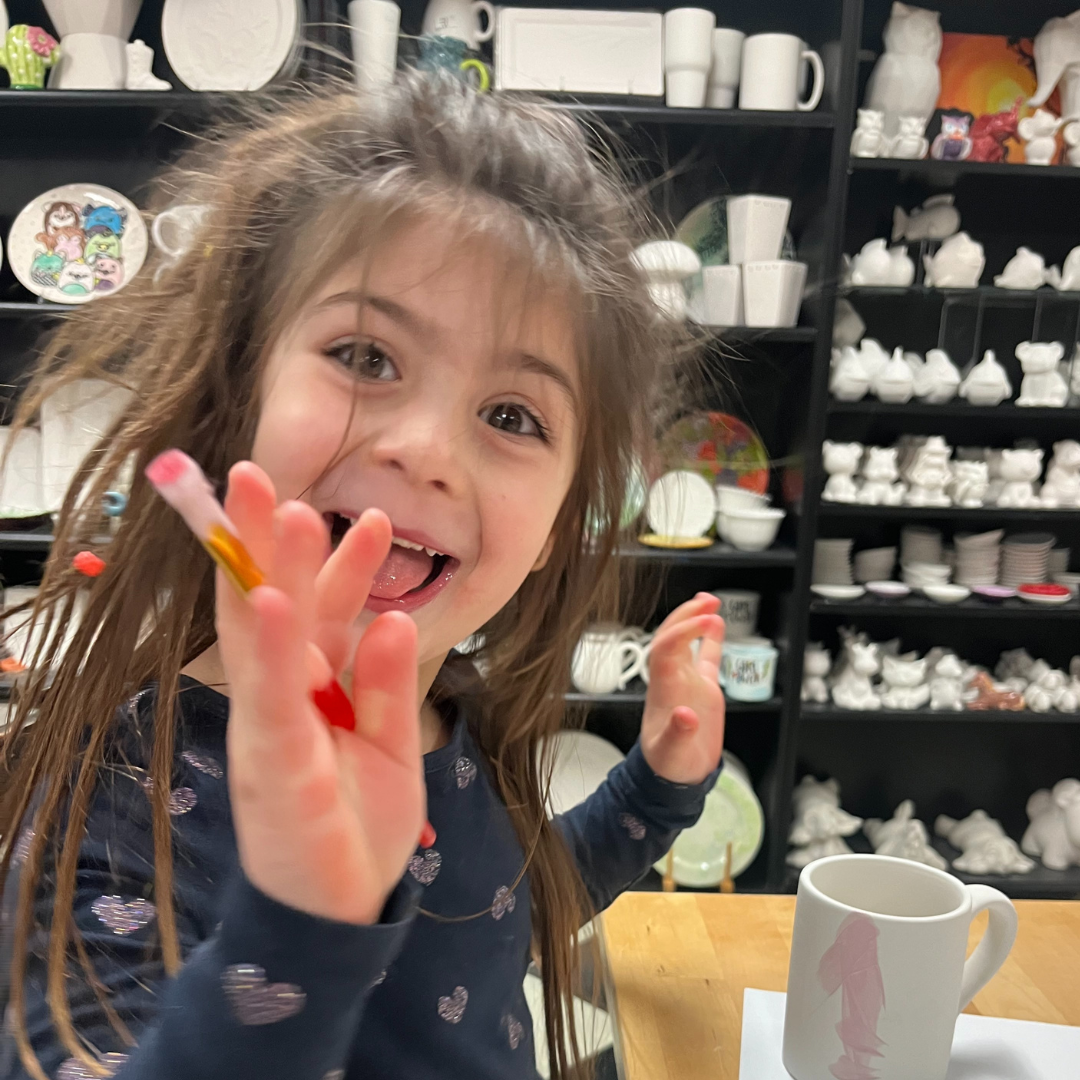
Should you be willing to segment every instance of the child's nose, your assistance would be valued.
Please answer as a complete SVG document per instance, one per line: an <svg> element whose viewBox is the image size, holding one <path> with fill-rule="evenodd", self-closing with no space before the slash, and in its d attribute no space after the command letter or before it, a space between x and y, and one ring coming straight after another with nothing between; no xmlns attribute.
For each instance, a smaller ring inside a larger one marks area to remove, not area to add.
<svg viewBox="0 0 1080 1080"><path fill-rule="evenodd" d="M455 438L444 418L423 415L399 420L389 426L377 443L376 458L379 464L402 474L413 484L430 487L442 492L453 493L460 489L463 466L460 451L460 441Z"/></svg>

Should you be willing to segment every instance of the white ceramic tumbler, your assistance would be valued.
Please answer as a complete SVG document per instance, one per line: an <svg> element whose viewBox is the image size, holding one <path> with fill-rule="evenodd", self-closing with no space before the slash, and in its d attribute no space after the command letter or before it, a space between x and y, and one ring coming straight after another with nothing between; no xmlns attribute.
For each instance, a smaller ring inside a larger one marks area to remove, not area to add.
<svg viewBox="0 0 1080 1080"><path fill-rule="evenodd" d="M879 1080L945 1080L957 1016L1006 960L1017 932L1017 914L1010 900L998 890L984 885L965 885L946 872L918 863L880 855L857 854L827 857L811 863L800 875L790 958L783 1043L783 1063L793 1080L829 1080L833 1077L873 1077ZM971 921L982 910L989 910L989 926L969 959L964 962Z"/></svg>
<svg viewBox="0 0 1080 1080"><path fill-rule="evenodd" d="M788 260L776 260L746 263L743 267L744 303L744 320L747 327L791 327L797 324L808 269L807 264Z"/></svg>
<svg viewBox="0 0 1080 1080"><path fill-rule="evenodd" d="M773 111L811 111L819 105L824 88L824 67L819 53L805 47L804 43L795 35L770 33L750 36L743 42L740 78L739 108L743 109ZM805 60L813 71L813 83L809 96L804 100L799 97L800 74Z"/></svg>
<svg viewBox="0 0 1080 1080"><path fill-rule="evenodd" d="M705 266L702 271L702 321L709 326L726 328L741 326L743 322L743 293L741 269L738 265Z"/></svg>
<svg viewBox="0 0 1080 1080"><path fill-rule="evenodd" d="M700 108L704 106L709 73L712 65L712 36L715 25L715 16L713 12L700 8L687 7L674 9L665 13L663 19L666 104L670 107Z"/></svg>
<svg viewBox="0 0 1080 1080"><path fill-rule="evenodd" d="M725 109L734 107L740 77L742 48L745 34L738 30L727 28L718 28L713 31L712 40L712 64L709 75L706 105L710 108Z"/></svg>
<svg viewBox="0 0 1080 1080"><path fill-rule="evenodd" d="M779 259L792 203L788 198L749 194L728 198L726 205L728 230L729 262L735 264Z"/></svg>
<svg viewBox="0 0 1080 1080"><path fill-rule="evenodd" d="M348 6L355 76L359 88L368 90L391 84L396 68L401 11L393 0L352 0Z"/></svg>

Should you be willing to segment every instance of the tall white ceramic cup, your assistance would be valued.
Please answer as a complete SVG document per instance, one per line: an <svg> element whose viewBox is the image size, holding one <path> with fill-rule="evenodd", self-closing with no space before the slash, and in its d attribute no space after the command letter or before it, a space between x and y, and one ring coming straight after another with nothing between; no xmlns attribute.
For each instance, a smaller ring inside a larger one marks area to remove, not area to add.
<svg viewBox="0 0 1080 1080"><path fill-rule="evenodd" d="M348 5L355 76L360 89L373 89L392 83L396 67L401 10L393 0L353 0Z"/></svg>
<svg viewBox="0 0 1080 1080"><path fill-rule="evenodd" d="M664 14L663 21L666 102L669 107L686 107L699 108L704 106L708 79L712 63L712 34L715 27L715 16L713 12L700 8L685 7L671 10Z"/></svg>
<svg viewBox="0 0 1080 1080"><path fill-rule="evenodd" d="M800 876L791 953L783 1044L783 1063L794 1080L831 1080L835 1077L872 1077L878 1080L945 1080L957 1015L1000 968L1011 948L1018 928L1016 910L1004 893L983 885L964 885L950 874L919 863L878 855L839 855L812 862ZM965 961L970 922L982 910L990 910L989 926L971 957Z"/></svg>
<svg viewBox="0 0 1080 1080"><path fill-rule="evenodd" d="M804 47L804 43L795 35L769 33L750 36L743 42L738 106L742 109L776 111L811 111L819 105L824 88L824 67L819 53ZM799 99L799 78L801 64L805 59L813 70L813 83L809 96L804 100Z"/></svg>
<svg viewBox="0 0 1080 1080"><path fill-rule="evenodd" d="M735 105L736 93L739 83L741 67L741 56L745 34L738 30L727 28L718 28L713 31L712 40L712 64L709 76L706 105L711 108L731 108Z"/></svg>

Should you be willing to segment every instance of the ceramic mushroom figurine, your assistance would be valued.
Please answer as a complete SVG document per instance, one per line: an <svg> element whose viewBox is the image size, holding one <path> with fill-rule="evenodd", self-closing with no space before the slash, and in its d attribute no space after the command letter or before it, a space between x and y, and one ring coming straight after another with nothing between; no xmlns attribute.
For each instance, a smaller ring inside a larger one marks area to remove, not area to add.
<svg viewBox="0 0 1080 1080"><path fill-rule="evenodd" d="M1031 407L1062 407L1068 402L1069 388L1058 366L1064 356L1065 348L1062 342L1037 343L1026 341L1016 345L1015 354L1021 364L1024 374L1016 405Z"/></svg>
<svg viewBox="0 0 1080 1080"><path fill-rule="evenodd" d="M973 366L959 388L959 395L967 400L973 405L985 407L997 405L1012 396L1012 386L1002 365L997 362L994 351L988 349L979 363Z"/></svg>
<svg viewBox="0 0 1080 1080"><path fill-rule="evenodd" d="M866 109L857 109L857 128L851 135L850 152L853 157L870 158L885 156L889 144L883 135L884 115L880 110Z"/></svg>
<svg viewBox="0 0 1080 1080"><path fill-rule="evenodd" d="M1080 865L1080 780L1070 778L1058 782L1052 790L1040 789L1029 798L1026 809L1030 824L1021 841L1023 853L1039 857L1048 869L1063 870L1073 865Z"/></svg>
<svg viewBox="0 0 1080 1080"><path fill-rule="evenodd" d="M909 214L899 207L894 207L892 238L893 242L904 239L911 242L929 239L946 239L960 231L960 216L954 205L955 195L947 193L932 196L925 200L921 207L913 209Z"/></svg>
<svg viewBox="0 0 1080 1080"><path fill-rule="evenodd" d="M994 285L999 288L1026 290L1038 289L1048 281L1048 274L1043 256L1021 245L1007 264L1002 273L994 277Z"/></svg>
<svg viewBox="0 0 1080 1080"><path fill-rule="evenodd" d="M985 257L982 245L975 241L965 232L960 232L947 239L933 256L924 255L925 283L930 286L941 288L973 288L977 286L985 266Z"/></svg>
<svg viewBox="0 0 1080 1080"><path fill-rule="evenodd" d="M954 869L974 875L1028 873L1034 869L1035 863L1021 852L1019 845L1006 834L999 821L990 817L982 809L977 809L966 818L958 821L942 814L935 820L934 832L964 853L952 862Z"/></svg>
<svg viewBox="0 0 1080 1080"><path fill-rule="evenodd" d="M634 260L646 279L650 294L663 315L673 319L685 318L687 307L687 297L684 282L701 270L701 260L694 250L678 241L662 240L645 243L634 251Z"/></svg>
<svg viewBox="0 0 1080 1080"><path fill-rule="evenodd" d="M1019 136L1025 143L1025 161L1029 164L1046 166L1051 164L1057 149L1056 134L1063 121L1052 113L1040 108L1032 115L1020 120L1017 128Z"/></svg>
<svg viewBox="0 0 1080 1080"><path fill-rule="evenodd" d="M839 784L834 778L820 783L813 776L805 776L793 793L793 820L788 842L796 847L787 856L787 864L800 869L816 859L836 854L849 854L852 850L842 838L856 833L862 824L862 819L846 812L840 807Z"/></svg>
<svg viewBox="0 0 1080 1080"><path fill-rule="evenodd" d="M914 803L909 799L904 801L897 807L892 819L883 822L879 819L868 819L864 824L864 832L879 855L885 855L925 864L944 870L948 867L947 861L930 846L928 833L923 822L914 818Z"/></svg>

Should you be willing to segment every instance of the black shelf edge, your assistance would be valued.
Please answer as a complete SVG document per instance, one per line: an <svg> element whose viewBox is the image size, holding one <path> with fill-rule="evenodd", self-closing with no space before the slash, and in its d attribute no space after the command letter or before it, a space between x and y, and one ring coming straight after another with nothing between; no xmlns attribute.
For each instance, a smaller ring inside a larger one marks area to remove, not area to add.
<svg viewBox="0 0 1080 1080"><path fill-rule="evenodd" d="M951 519L974 522L999 521L1006 525L1027 522L1049 523L1054 521L1075 522L1080 515L1080 510L1076 509L1013 508L985 507L971 509L959 507L874 506L822 501L818 510L820 516L834 518L909 519Z"/></svg>
<svg viewBox="0 0 1080 1080"><path fill-rule="evenodd" d="M954 300L967 299L985 301L1000 305L1032 303L1038 300L1046 300L1075 303L1080 302L1080 291L1060 291L1048 286L1035 290L1026 290L999 288L992 285L982 285L972 288L939 288L923 285L914 285L906 287L890 286L867 286L845 285L838 291L844 296L881 297L938 297Z"/></svg>
<svg viewBox="0 0 1080 1080"><path fill-rule="evenodd" d="M551 97L544 102L548 107L587 116L595 116L606 120L620 120L633 123L657 123L752 127L805 128L831 129L836 126L836 115L823 109L809 112L694 108L669 108L658 100L636 100L615 99L562 101Z"/></svg>
<svg viewBox="0 0 1080 1080"><path fill-rule="evenodd" d="M48 551L52 545L54 537L51 533L34 532L30 531L22 532L13 530L0 532L0 550Z"/></svg>
<svg viewBox="0 0 1080 1080"><path fill-rule="evenodd" d="M891 171L921 175L927 179L948 183L960 176L979 175L1037 177L1048 179L1080 180L1080 168L1067 165L1040 166L1022 163L967 161L949 162L927 159L863 158L851 157L848 171Z"/></svg>
<svg viewBox="0 0 1080 1080"><path fill-rule="evenodd" d="M832 601L822 598L812 599L809 610L812 615L963 618L1014 619L1040 620L1045 618L1080 620L1080 602L1075 598L1062 605L1038 605L1017 598L1000 601L986 600L974 595L958 603L941 604L922 596L912 596L891 600L869 596L850 601Z"/></svg>
<svg viewBox="0 0 1080 1080"><path fill-rule="evenodd" d="M816 327L806 326L767 328L741 327L726 328L702 326L703 329L712 333L720 343L743 344L802 342L816 342L819 332Z"/></svg>
<svg viewBox="0 0 1080 1080"><path fill-rule="evenodd" d="M1053 723L1080 724L1080 713L1036 712L1029 710L1014 711L1002 710L935 710L927 708L911 710L853 710L843 709L830 704L802 703L800 709L801 721L887 722L898 721L911 722L940 721L970 723Z"/></svg>
<svg viewBox="0 0 1080 1080"><path fill-rule="evenodd" d="M722 543L715 543L709 548L691 550L655 548L634 541L619 546L620 557L660 562L668 564L704 567L728 567L742 569L790 568L795 566L797 552L791 547L778 545L763 551L751 552L741 551Z"/></svg>
<svg viewBox="0 0 1080 1080"><path fill-rule="evenodd" d="M1080 424L1080 408L1072 407L1055 408L1051 407L1022 407L1009 402L994 406L975 406L960 400L939 404L913 400L903 404L887 403L871 399L856 401L840 401L830 397L829 413L867 416L900 417L939 417L946 418L969 417L984 421L999 421L1009 424L1021 419L1040 420L1050 420L1059 419Z"/></svg>
<svg viewBox="0 0 1080 1080"><path fill-rule="evenodd" d="M643 707L646 699L646 689L639 684L638 688L607 694L593 694L576 691L570 691L563 695L566 703L598 706ZM775 696L764 701L758 702L739 701L725 696L727 714L746 712L751 713L780 712L783 702L781 696Z"/></svg>
<svg viewBox="0 0 1080 1080"><path fill-rule="evenodd" d="M58 304L42 301L0 301L0 318L55 318L78 309L79 305L72 305Z"/></svg>
<svg viewBox="0 0 1080 1080"><path fill-rule="evenodd" d="M242 100L246 95L242 92L231 93L194 91L180 88L165 91L89 90L14 90L6 88L0 91L0 112L18 108L29 109L108 108L178 111L197 115L231 101Z"/></svg>

